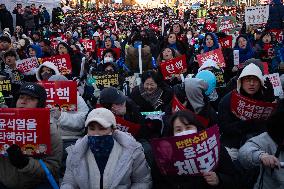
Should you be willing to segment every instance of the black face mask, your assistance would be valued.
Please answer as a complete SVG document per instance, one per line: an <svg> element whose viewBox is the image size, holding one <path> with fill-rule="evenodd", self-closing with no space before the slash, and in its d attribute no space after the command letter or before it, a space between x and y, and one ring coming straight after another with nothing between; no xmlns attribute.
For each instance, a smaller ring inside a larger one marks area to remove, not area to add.
<svg viewBox="0 0 284 189"><path fill-rule="evenodd" d="M54 74L51 73L45 72L41 74L42 80L47 80Z"/></svg>

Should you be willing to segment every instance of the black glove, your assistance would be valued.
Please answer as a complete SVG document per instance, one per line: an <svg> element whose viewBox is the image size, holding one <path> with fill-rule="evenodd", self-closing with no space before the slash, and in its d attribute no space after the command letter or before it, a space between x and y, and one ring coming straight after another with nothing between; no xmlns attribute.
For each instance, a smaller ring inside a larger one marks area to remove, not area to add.
<svg viewBox="0 0 284 189"><path fill-rule="evenodd" d="M14 166L19 169L21 169L28 165L29 161L29 158L24 155L21 150L19 146L15 144L14 144L7 149L8 157L10 161L10 163Z"/></svg>
<svg viewBox="0 0 284 189"><path fill-rule="evenodd" d="M265 87L266 87L263 92L264 100L264 101L273 102L275 99L273 86L269 79L270 78L266 78L265 82L264 83Z"/></svg>

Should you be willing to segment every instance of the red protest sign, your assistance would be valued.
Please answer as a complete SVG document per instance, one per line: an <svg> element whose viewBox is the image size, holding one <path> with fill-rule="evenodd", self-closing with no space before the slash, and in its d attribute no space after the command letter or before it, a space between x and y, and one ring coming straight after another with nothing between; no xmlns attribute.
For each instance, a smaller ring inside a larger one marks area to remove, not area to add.
<svg viewBox="0 0 284 189"><path fill-rule="evenodd" d="M254 100L241 95L235 91L233 91L231 97L231 110L233 114L242 120L260 119L264 119L266 120L271 114L276 107L276 103L272 103Z"/></svg>
<svg viewBox="0 0 284 189"><path fill-rule="evenodd" d="M200 176L203 172L207 172L212 171L217 167L219 161L220 143L220 136L218 126L214 126L203 131L193 134L181 136L177 136L165 138L153 139L151 141L151 145L154 153L155 159L159 168L161 173L165 175L196 175Z"/></svg>
<svg viewBox="0 0 284 189"><path fill-rule="evenodd" d="M33 109L31 108L5 108L0 110L0 155L6 155L6 151L10 145L15 144L20 146L24 154L29 155L43 155L50 154L51 149L50 136L50 113L48 109L38 108Z"/></svg>
<svg viewBox="0 0 284 189"><path fill-rule="evenodd" d="M161 62L160 66L162 74L165 80L166 79L170 79L173 74L180 74L185 72L187 68L186 59L185 55L183 55L183 56L171 59L167 61L163 62Z"/></svg>
<svg viewBox="0 0 284 189"><path fill-rule="evenodd" d="M16 66L18 70L22 73L26 75L28 75L28 73L39 66L39 65L38 61L36 57L34 57L30 58L21 60L19 60L15 63L17 64Z"/></svg>
<svg viewBox="0 0 284 189"><path fill-rule="evenodd" d="M46 81L48 82L39 82L39 84L43 86L45 88L47 95L47 103L46 107L49 108L60 108L60 110L67 111L77 111L77 85L76 81L60 81L50 82Z"/></svg>
<svg viewBox="0 0 284 189"><path fill-rule="evenodd" d="M278 29L272 29L270 30L268 31L272 33L273 33L273 34L278 42L281 43L283 40L284 39L282 30Z"/></svg>
<svg viewBox="0 0 284 189"><path fill-rule="evenodd" d="M210 59L216 62L217 62L218 66L223 68L224 67L226 66L221 48L217 49L210 51L209 52L197 55L197 60L200 67L206 60Z"/></svg>
<svg viewBox="0 0 284 189"><path fill-rule="evenodd" d="M103 57L103 52L107 49L105 48L98 48L97 51L97 55L101 60ZM117 58L121 57L120 56L121 50L120 48L112 48L112 49L115 53Z"/></svg>
<svg viewBox="0 0 284 189"><path fill-rule="evenodd" d="M80 43L84 44L83 45L86 50L86 51L91 52L95 51L96 44L95 40L87 39L80 39Z"/></svg>
<svg viewBox="0 0 284 189"><path fill-rule="evenodd" d="M50 57L43 58L42 62L44 63L44 62L48 61L52 62L56 67L57 65L57 67L61 74L65 75L66 74L70 74L72 72L72 68L71 61L69 54L65 54L61 55L58 55Z"/></svg>
<svg viewBox="0 0 284 189"><path fill-rule="evenodd" d="M172 101L172 111L173 113L177 111L184 110L190 111L191 112L196 116L197 120L201 122L203 125L207 127L209 123L209 120L202 116L196 114L185 107L184 106L178 99L174 94Z"/></svg>
<svg viewBox="0 0 284 189"><path fill-rule="evenodd" d="M157 25L153 24L149 24L149 28L153 29L155 31L159 31L159 27Z"/></svg>
<svg viewBox="0 0 284 189"><path fill-rule="evenodd" d="M140 129L140 125L138 124L133 123L124 119L120 117L116 116L117 128L121 131L130 133L134 136L136 136L138 133Z"/></svg>
<svg viewBox="0 0 284 189"><path fill-rule="evenodd" d="M211 32L215 32L217 29L217 25L214 23L205 23L205 29Z"/></svg>
<svg viewBox="0 0 284 189"><path fill-rule="evenodd" d="M230 35L229 35L224 38L219 38L219 40L218 40L222 48L232 48L232 41L233 37Z"/></svg>

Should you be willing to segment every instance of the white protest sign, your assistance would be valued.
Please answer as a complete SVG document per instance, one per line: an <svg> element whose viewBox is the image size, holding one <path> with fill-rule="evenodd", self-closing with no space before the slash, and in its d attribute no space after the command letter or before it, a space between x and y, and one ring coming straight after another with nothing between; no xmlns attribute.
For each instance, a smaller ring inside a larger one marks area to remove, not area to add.
<svg viewBox="0 0 284 189"><path fill-rule="evenodd" d="M275 74L270 74L265 76L266 79L268 77L273 86L274 91L274 95L276 96L280 96L283 95L283 91L279 75L279 73L273 73Z"/></svg>
<svg viewBox="0 0 284 189"><path fill-rule="evenodd" d="M260 24L266 24L268 20L269 14L269 5L265 5L267 6L263 6L247 7L245 9L245 21L247 25Z"/></svg>
<svg viewBox="0 0 284 189"><path fill-rule="evenodd" d="M239 65L239 50L235 50L233 51L234 59L234 65L237 66Z"/></svg>

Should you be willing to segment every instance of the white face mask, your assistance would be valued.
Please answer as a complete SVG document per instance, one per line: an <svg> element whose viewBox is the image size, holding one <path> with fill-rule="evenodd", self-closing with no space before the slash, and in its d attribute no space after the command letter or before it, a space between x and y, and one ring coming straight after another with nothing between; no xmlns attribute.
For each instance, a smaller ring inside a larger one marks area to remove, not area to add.
<svg viewBox="0 0 284 189"><path fill-rule="evenodd" d="M111 57L105 57L104 59L104 63L108 63L111 62L112 63L113 62L113 58Z"/></svg>
<svg viewBox="0 0 284 189"><path fill-rule="evenodd" d="M197 131L195 130L187 130L177 133L175 133L174 136L181 136L193 134L197 133Z"/></svg>

